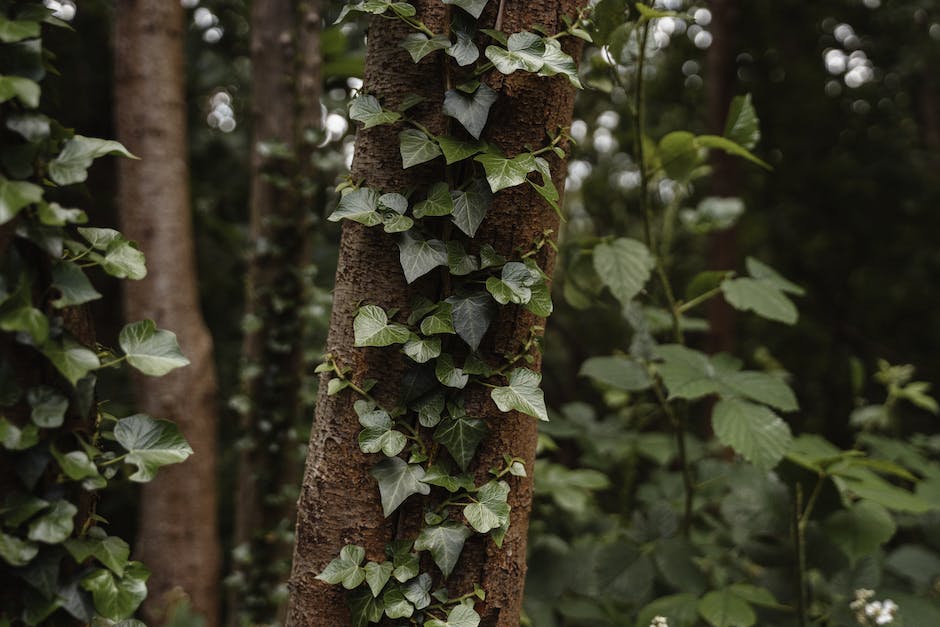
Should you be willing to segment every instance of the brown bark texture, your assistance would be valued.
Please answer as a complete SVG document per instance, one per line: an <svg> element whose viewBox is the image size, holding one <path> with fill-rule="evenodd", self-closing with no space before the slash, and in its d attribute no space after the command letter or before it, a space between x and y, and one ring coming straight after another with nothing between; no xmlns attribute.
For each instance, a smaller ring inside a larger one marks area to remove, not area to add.
<svg viewBox="0 0 940 627"><path fill-rule="evenodd" d="M134 382L139 407L147 414L176 421L196 453L185 463L163 470L155 480L142 488L137 554L153 573L143 611L149 623L159 623L169 592L178 587L190 597L193 609L205 616L207 627L218 626L219 567L220 553L217 537L216 455L217 393L212 341L200 312L188 177L183 52L184 14L180 3L161 0L120 0L117 4L115 32L116 118L118 139L141 159L120 164L119 201L123 232L138 243L147 257L148 277L138 282L126 282L124 297L127 320L153 318L159 327L174 331L191 365L160 378L138 377Z"/></svg>
<svg viewBox="0 0 940 627"><path fill-rule="evenodd" d="M351 624L342 589L314 579L346 543L364 546L369 560L383 561L385 544L393 538L413 538L419 527L422 512L415 496L388 519L383 518L377 486L367 471L377 460L360 452L356 440L360 427L352 407L356 394L346 391L334 396L320 394L299 505L288 625L334 627ZM417 291L433 297L441 296L437 279L429 274L408 287L403 279L394 237L350 222L344 224L327 349L341 366L352 368L351 377L357 384L370 377L379 381L373 393L382 404L396 405L403 367L396 349L354 348L352 321L360 303L408 309L410 294ZM483 627L518 627L525 573L526 537L533 485L530 478L510 477L511 525L501 550L487 537L470 537L447 587L453 597L472 591L474 582L487 590L487 600L476 605ZM485 79L500 96L490 113L484 137L511 156L550 142L548 134L570 125L575 94L565 77L543 78L520 72L507 77L492 71ZM442 54L431 54L416 66L398 44L411 31L396 21L375 19L370 26L364 88L391 109L410 92L430 99L415 109L418 120L436 134L456 125L441 117L440 109L446 78ZM497 193L474 242L491 244L499 253L515 259L547 231L557 233L558 217L530 185L523 185ZM401 191L442 180L439 161L402 171L397 134L403 127L380 126L358 133L352 176L381 191ZM488 390L480 389L468 395L467 413L487 420L490 432L473 463L478 485L486 481L489 468L502 465L504 453L522 458L532 471L536 444L536 419L515 412L502 414L490 400ZM578 0L506 0L491 3L481 19L481 27L493 27L499 19L502 31L512 33L541 25L552 31L564 28L562 17L576 15ZM480 354L494 365L502 362L504 354L516 352L545 321L517 307L504 307L481 345ZM427 0L415 3L420 19L435 32L442 32L447 15L444 4ZM545 245L536 259L549 276L554 266L554 249ZM551 155L550 162L555 184L562 190L564 162ZM571 53L580 50L575 42L565 42ZM538 354L528 367L539 370Z"/></svg>
<svg viewBox="0 0 940 627"><path fill-rule="evenodd" d="M736 79L735 26L739 9L736 5L737 0L709 0L708 7L712 13L711 29L713 40L706 57L706 105L709 133L723 135L728 109L735 92ZM710 330L709 347L710 352L731 352L734 348L735 325L736 317L735 310L722 299L715 298L706 303ZM711 194L720 197L734 197L741 193L741 179L738 158L717 150L710 153L710 161L713 171L711 179ZM737 227L733 227L713 234L709 238L709 267L719 270L733 270L738 264Z"/></svg>
<svg viewBox="0 0 940 627"><path fill-rule="evenodd" d="M252 3L251 22L252 89L251 222L246 311L254 320L243 344L243 393L249 403L241 419L244 447L239 457L234 545L247 548L250 562L234 564L241 583L229 595L229 621L234 625L244 617L254 623L272 619L278 612L278 602L271 595L277 585L287 580L290 559L289 522L293 520L293 502L281 489L296 482L303 464L296 456L296 429L303 418L301 387L303 378L304 322L302 312L305 296L302 271L306 262L312 198L301 193L315 173L311 171L312 136L308 132L319 126L320 106L319 41L320 20L316 1L276 0ZM265 144L277 143L284 152L267 150Z"/></svg>

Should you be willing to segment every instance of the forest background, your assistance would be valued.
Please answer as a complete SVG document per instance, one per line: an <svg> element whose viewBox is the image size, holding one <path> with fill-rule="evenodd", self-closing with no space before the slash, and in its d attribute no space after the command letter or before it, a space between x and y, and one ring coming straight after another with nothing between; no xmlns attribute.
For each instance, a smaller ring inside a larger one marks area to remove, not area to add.
<svg viewBox="0 0 940 627"><path fill-rule="evenodd" d="M524 620L536 625L649 625L654 615L672 615L671 625L793 624L792 572L799 571L812 595L808 612L824 625L863 624L850 607L856 590L871 589L902 604L896 622L912 627L940 623L940 439L936 434L936 407L919 382L940 382L938 307L940 195L940 6L930 0L785 0L763 3L716 0L707 3L657 2L658 9L682 13L651 22L644 133L656 141L674 130L723 135L733 96L749 94L760 121L751 148L773 171L721 154L710 154L706 172L658 179L650 194L661 207L675 206L676 229L670 260L679 293L704 268L744 271L747 257L759 258L802 289L797 324L780 324L709 301L684 328L693 346L710 353L733 352L749 366L788 381L800 407L785 417L794 434L818 434L838 447L883 460L891 484L920 500L916 503L882 499L824 493L809 523L809 564L789 564L790 550L765 538L789 534L790 495L716 444L704 418L690 429L690 458L708 496L695 507L699 537L682 534L681 475L668 428L649 424L632 388L596 358L632 353L637 321L602 285L577 271L586 241L627 235L642 239L638 202L641 174L634 157L633 92L610 77L610 66L636 67L637 55L611 59L619 24L638 17L626 3L600 2L611 22L597 22L585 50L571 136L553 313L543 339L542 385L552 419L540 431ZM91 277L102 298L89 303L99 344L116 347L125 320L153 317L177 334L190 361L211 357L217 380L206 393L219 428L190 440L198 453L174 475L180 485L199 474L185 470L207 446L218 454L214 483L190 485L160 504L130 483L110 490L96 507L109 532L157 559L181 560L172 543L147 547L148 521L218 520L217 532L182 563L217 564L218 571L199 574L216 609L172 591L174 574L155 576L171 603L152 612L152 624L216 626L221 621L251 620L284 603L293 530L290 504L296 501L329 319L340 227L329 220L351 160L355 126L346 107L362 84L366 20L334 22L341 6L321 6L318 51L311 51L320 103L295 107L319 127L299 168L279 141L256 143L251 131L282 114L273 100L258 101L260 75L251 40L260 12L237 0L184 0L184 121L188 139L177 159L188 160L191 192L176 208L192 207L194 265L182 267L199 291L177 322L159 320L158 305L123 305L120 283L102 272ZM285 461L262 485L281 521L265 531L270 555L246 554L254 514L238 509L252 482L239 474L255 438L265 438L251 387L252 333L264 325L245 281L266 271L255 262L265 244L251 218L259 179L293 198L304 211L291 215L293 282L285 307L301 314L285 336L297 408L277 452ZM127 53L127 40L148 30L122 15L125 4L85 0L77 6L54 3L71 27L43 30L57 72L43 78L42 112L84 136L118 138L134 153L135 121L114 106L164 107L163 93L147 77L148 59ZM118 200L146 209L153 196L133 197L120 188L132 177L151 178L149 161L127 164L104 158L89 170L87 182L66 189L58 202L86 210L96 227L119 227L144 244ZM125 373L102 371L97 392L115 417L136 413L132 381ZM826 456L804 443L779 466L780 481L794 486ZM144 248L151 274L177 263L185 233ZM175 398L147 411L176 419L177 404L198 374L180 374ZM718 464L735 465L734 478L714 489ZM642 316L653 329L670 326L662 310ZM725 612L716 618L705 598L724 594ZM762 509L781 514L784 525L760 517ZM198 337L200 311L212 343Z"/></svg>

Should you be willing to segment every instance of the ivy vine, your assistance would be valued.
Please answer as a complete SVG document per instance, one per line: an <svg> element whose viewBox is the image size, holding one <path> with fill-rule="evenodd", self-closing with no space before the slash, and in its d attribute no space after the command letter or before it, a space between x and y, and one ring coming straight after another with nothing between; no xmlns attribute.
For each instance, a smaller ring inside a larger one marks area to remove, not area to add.
<svg viewBox="0 0 940 627"><path fill-rule="evenodd" d="M40 112L43 78L52 70L53 55L42 46L42 28L69 27L40 2L0 2L0 441L4 494L0 509L0 577L4 582L0 606L0 625L37 625L67 615L83 623L130 626L143 624L129 619L146 596L148 572L142 563L130 560L130 547L124 539L107 533L107 522L94 512L100 493L115 481L149 482L161 466L182 462L193 453L174 423L139 414L119 418L105 411L94 395L98 370L127 364L144 375L159 376L190 363L181 353L174 334L147 320L127 324L119 333L119 350L98 345L82 320L81 306L101 297L86 273L93 267L116 278L138 280L147 275L144 254L117 230L87 226L86 212L59 204L62 188L84 182L94 159L110 155L134 158L119 142L81 136Z"/></svg>

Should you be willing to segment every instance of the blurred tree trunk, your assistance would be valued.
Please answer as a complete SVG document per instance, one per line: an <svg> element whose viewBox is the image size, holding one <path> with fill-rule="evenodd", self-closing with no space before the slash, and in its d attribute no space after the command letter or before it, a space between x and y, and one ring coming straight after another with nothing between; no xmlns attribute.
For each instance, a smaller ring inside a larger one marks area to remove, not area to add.
<svg viewBox="0 0 940 627"><path fill-rule="evenodd" d="M200 313L190 205L183 56L184 13L179 2L163 0L119 0L115 29L117 131L119 139L142 160L122 162L119 180L119 201L122 226L128 237L137 241L147 257L148 277L125 287L125 311L129 320L152 316L160 327L174 330L192 365L161 378L138 377L134 381L139 406L146 412L178 423L196 453L185 465L171 467L142 489L138 538L139 556L153 572L144 609L148 623L158 624L168 601L167 593L179 586L191 599L192 608L205 616L207 627L218 625L219 567L220 553L217 536L216 457L217 394L211 338Z"/></svg>
<svg viewBox="0 0 940 627"><path fill-rule="evenodd" d="M707 52L705 73L707 122L710 133L723 135L729 105L735 94L736 74L735 29L738 16L737 0L709 0L708 7L712 14L711 30L713 41ZM730 352L734 350L735 322L735 311L722 298L713 298L708 302L707 309L710 329L709 348L710 352ZM713 169L711 180L711 195L721 197L735 197L741 194L739 160L721 151L710 151L710 163ZM734 270L738 265L737 226L728 229L712 234L709 238L709 267L718 270Z"/></svg>
<svg viewBox="0 0 940 627"><path fill-rule="evenodd" d="M230 595L230 621L233 625L248 620L252 625L272 620L284 600L277 589L286 582L289 571L293 509L296 494L286 488L296 484L303 465L295 455L297 429L303 418L302 394L304 337L303 305L306 298L303 279L311 212L311 182L314 175L311 158L320 121L319 18L317 1L274 0L252 3L251 21L252 95L251 251L246 298L247 324L242 356L244 408L241 418L242 448L239 461L235 522L235 583Z"/></svg>
<svg viewBox="0 0 940 627"><path fill-rule="evenodd" d="M332 627L351 624L342 587L328 585L314 578L347 542L365 547L368 560L384 561L385 544L395 538L414 538L424 512L409 502L387 520L383 515L376 484L368 472L375 460L361 453L356 441L360 427L352 406L357 396L349 392L319 397L299 504L288 625ZM393 350L354 347L352 321L360 303L409 310L409 297L418 289L432 298L441 296L431 277L407 287L401 269L395 239L376 229L344 221L327 350L357 384L369 378L379 379L372 393L380 402L394 405L400 393L403 365ZM487 537L470 537L448 585L452 597L472 591L475 582L487 589L487 601L476 605L484 627L519 627L525 572L526 535L532 496L532 478L511 477L511 525L501 550ZM546 132L571 125L574 92L565 78L544 79L522 72L505 77L495 72L487 79L500 96L490 113L486 138L511 156L546 143ZM397 103L410 93L429 99L408 112L436 135L446 131L447 123L440 112L446 78L442 54L433 54L415 65L399 44L412 31L398 20L373 19L369 31L364 90L384 102ZM511 255L517 247L528 247L546 231L558 232L558 217L529 185L520 185L497 194L475 241L491 244L500 254ZM378 126L358 133L352 175L371 188L387 191L401 191L440 180L439 166L429 165L402 170L397 126ZM488 469L502 464L505 453L522 458L532 470L537 437L535 419L517 413L501 414L490 400L486 389L468 395L467 412L488 420L490 431L477 453L472 470L480 483L487 479ZM529 2L490 3L481 19L482 25L494 26L501 5L501 30L511 33L541 25L550 31L565 28L561 18L576 14L577 0L533 0ZM495 364L507 353L516 352L542 320L518 307L504 307L480 347L480 354ZM420 19L434 32L444 32L448 11L442 3L425 0L414 2ZM535 259L550 276L554 265L554 248L544 245ZM550 160L555 183L561 190L565 163L553 156ZM528 367L539 370L538 354Z"/></svg>

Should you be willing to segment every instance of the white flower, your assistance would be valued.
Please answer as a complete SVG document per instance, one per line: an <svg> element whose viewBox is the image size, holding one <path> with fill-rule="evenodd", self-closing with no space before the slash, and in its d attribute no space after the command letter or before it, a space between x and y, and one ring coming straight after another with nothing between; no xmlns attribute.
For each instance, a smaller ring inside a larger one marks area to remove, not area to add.
<svg viewBox="0 0 940 627"><path fill-rule="evenodd" d="M666 617L662 616L655 616L652 620L650 627L669 627Z"/></svg>

